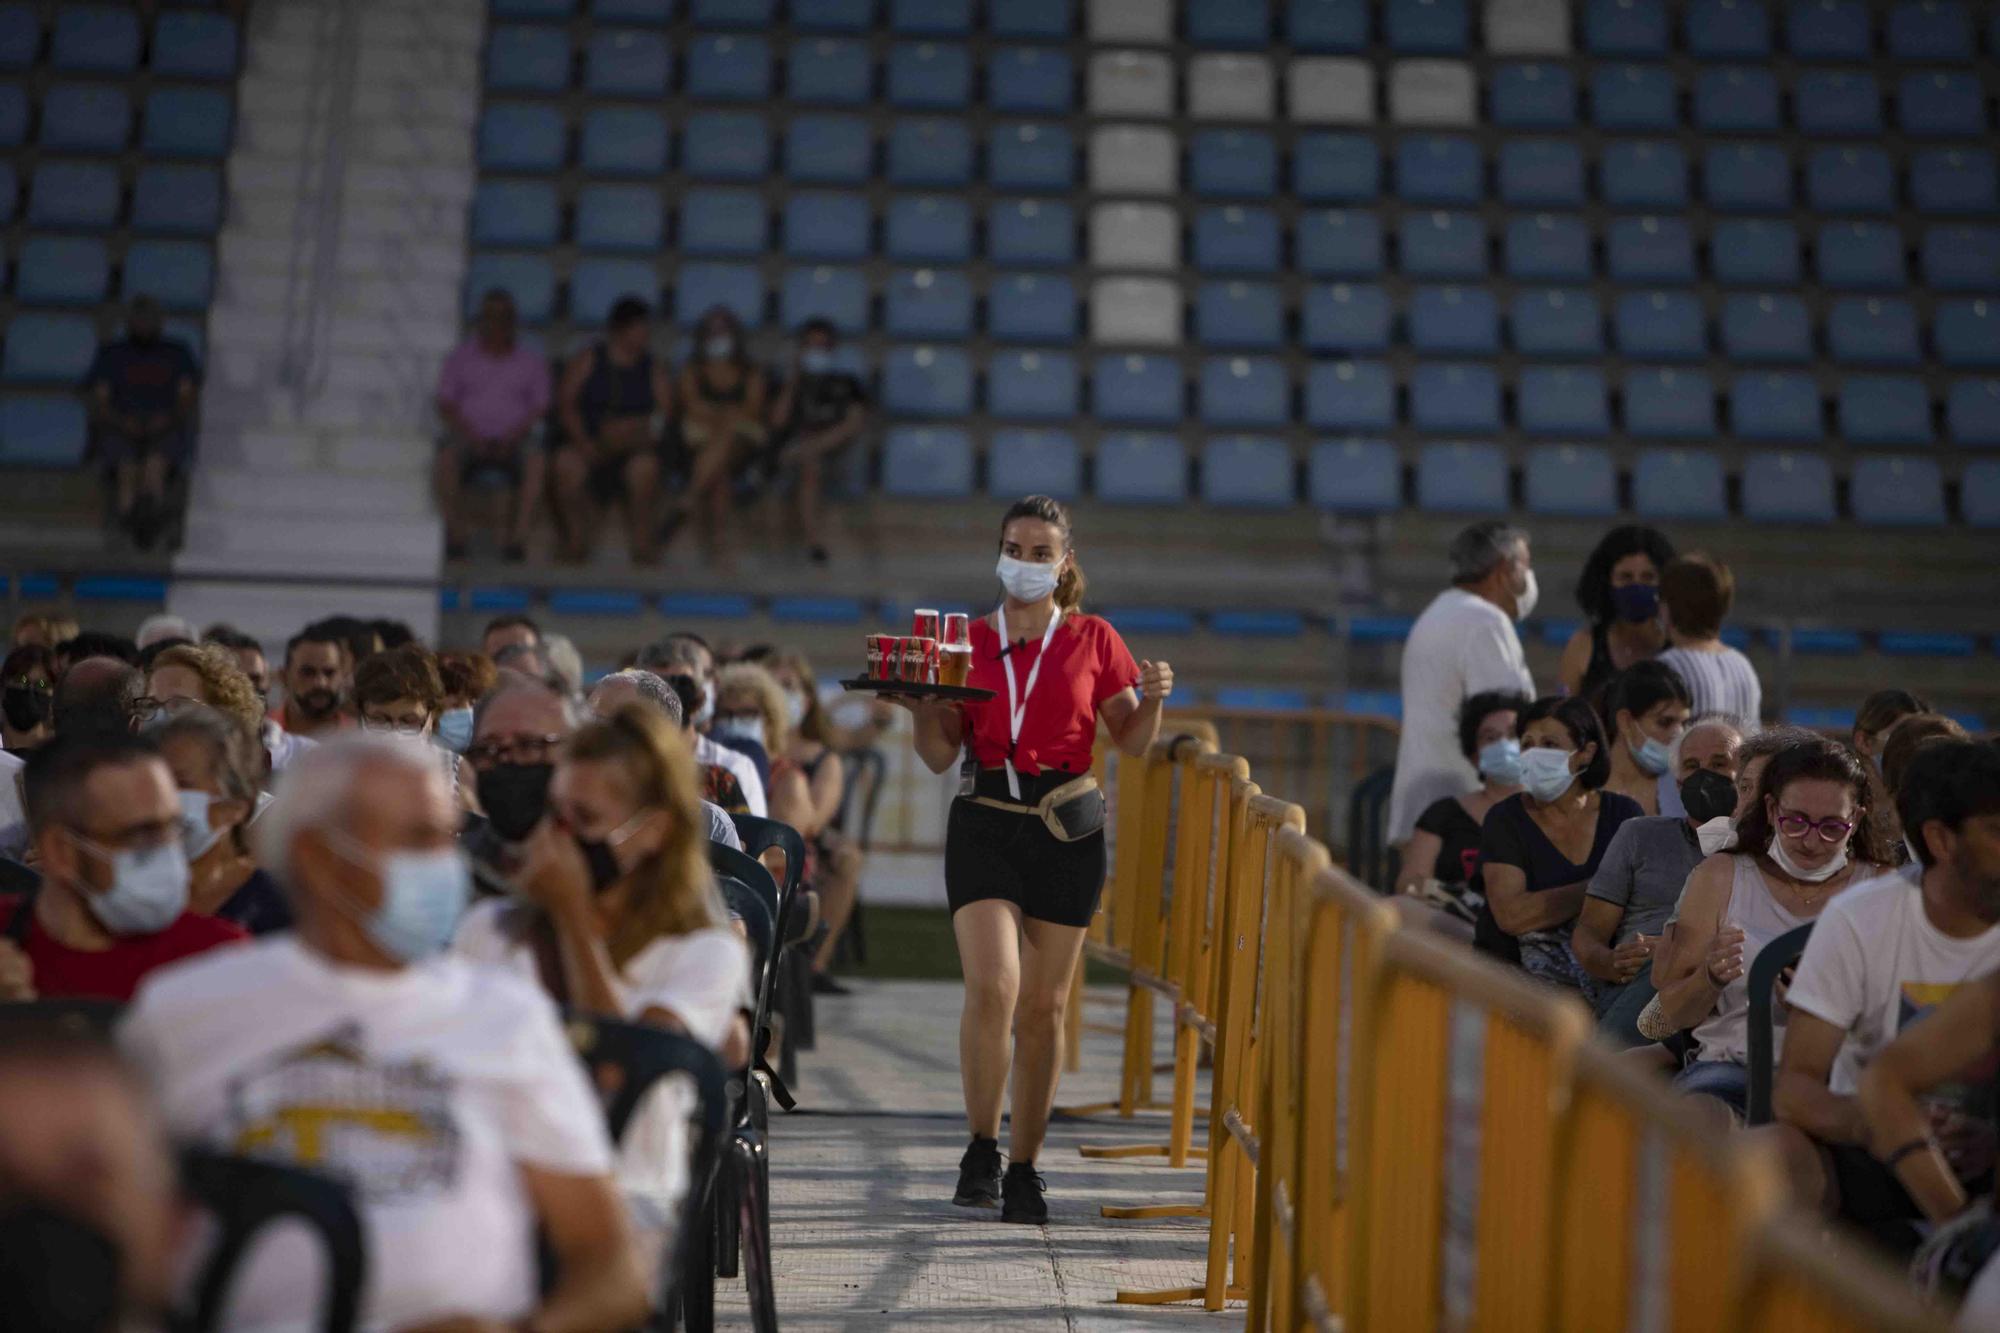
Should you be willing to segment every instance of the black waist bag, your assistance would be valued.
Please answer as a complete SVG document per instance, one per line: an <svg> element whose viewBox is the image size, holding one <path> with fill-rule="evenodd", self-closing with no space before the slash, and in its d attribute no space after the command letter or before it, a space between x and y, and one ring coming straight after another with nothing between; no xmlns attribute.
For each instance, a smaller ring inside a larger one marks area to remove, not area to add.
<svg viewBox="0 0 2000 1333"><path fill-rule="evenodd" d="M1073 842L1102 831L1106 821L1106 799L1094 776L1086 774L1049 791L1034 806L988 796L972 796L973 803L1040 818L1053 837L1063 842Z"/></svg>

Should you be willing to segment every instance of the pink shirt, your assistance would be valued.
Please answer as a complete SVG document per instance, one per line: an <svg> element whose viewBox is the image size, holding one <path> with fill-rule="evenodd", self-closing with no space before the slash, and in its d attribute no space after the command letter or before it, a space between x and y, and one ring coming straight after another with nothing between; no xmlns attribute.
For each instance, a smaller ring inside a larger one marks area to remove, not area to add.
<svg viewBox="0 0 2000 1333"><path fill-rule="evenodd" d="M549 408L551 389L548 361L540 350L518 342L510 352L496 356L486 351L475 336L458 346L446 359L439 378L438 400L451 406L479 439L501 439L513 435Z"/></svg>

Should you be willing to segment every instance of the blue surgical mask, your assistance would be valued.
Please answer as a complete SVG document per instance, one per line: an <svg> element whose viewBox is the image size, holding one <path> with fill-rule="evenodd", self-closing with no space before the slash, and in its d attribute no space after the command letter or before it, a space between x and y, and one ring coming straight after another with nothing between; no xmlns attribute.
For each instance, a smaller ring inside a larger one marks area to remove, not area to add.
<svg viewBox="0 0 2000 1333"><path fill-rule="evenodd" d="M1029 604L1041 601L1052 595L1058 583L1057 565L1053 563L1035 563L1003 555L998 560L996 572L1007 593L1018 602Z"/></svg>
<svg viewBox="0 0 2000 1333"><path fill-rule="evenodd" d="M1627 749L1636 764L1648 775L1657 776L1667 771L1671 762L1671 750L1653 737L1647 736L1642 745L1634 746L1628 741Z"/></svg>
<svg viewBox="0 0 2000 1333"><path fill-rule="evenodd" d="M394 852L377 857L340 835L334 842L347 844L342 854L356 864L374 868L381 885L381 903L367 912L338 898L342 910L357 920L381 951L402 963L415 963L446 948L470 898L470 873L463 854L454 846L425 852Z"/></svg>
<svg viewBox="0 0 2000 1333"><path fill-rule="evenodd" d="M435 737L438 744L454 753L463 753L470 743L474 725L474 710L468 706L443 710L438 714L435 731Z"/></svg>
<svg viewBox="0 0 2000 1333"><path fill-rule="evenodd" d="M210 811L214 798L207 792L182 789L178 794L181 807L181 836L187 859L191 862L196 861L219 841L227 830L211 827Z"/></svg>
<svg viewBox="0 0 2000 1333"><path fill-rule="evenodd" d="M1522 752L1518 739L1504 738L1489 743L1478 751L1477 768L1483 778L1506 785L1518 785L1521 779L1522 765Z"/></svg>
<svg viewBox="0 0 2000 1333"><path fill-rule="evenodd" d="M1554 800L1566 792L1575 781L1576 774L1569 768L1572 753L1545 747L1526 750L1522 756L1522 782L1529 795L1538 801L1546 803Z"/></svg>
<svg viewBox="0 0 2000 1333"><path fill-rule="evenodd" d="M719 719L712 730L718 735L751 742L761 747L766 745L766 730L763 718L752 716L734 716Z"/></svg>
<svg viewBox="0 0 2000 1333"><path fill-rule="evenodd" d="M831 351L823 348L809 348L802 351L800 357L801 368L806 373L816 375L824 374L832 368L833 360Z"/></svg>
<svg viewBox="0 0 2000 1333"><path fill-rule="evenodd" d="M1628 584L1612 587L1611 594L1613 610L1619 619L1632 623L1641 623L1656 619L1659 608L1659 593L1657 585L1643 584Z"/></svg>
<svg viewBox="0 0 2000 1333"><path fill-rule="evenodd" d="M106 930L117 936L150 935L165 929L187 909L190 879L188 860L179 838L146 848L112 851L72 834L80 846L110 863L113 873L112 885L102 892L83 892L86 906Z"/></svg>

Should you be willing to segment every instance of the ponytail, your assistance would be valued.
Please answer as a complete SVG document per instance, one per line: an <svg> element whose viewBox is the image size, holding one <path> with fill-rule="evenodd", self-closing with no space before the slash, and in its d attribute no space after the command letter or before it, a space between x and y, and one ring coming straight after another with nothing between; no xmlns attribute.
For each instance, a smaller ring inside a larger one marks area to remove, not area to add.
<svg viewBox="0 0 2000 1333"><path fill-rule="evenodd" d="M1072 549L1068 554L1068 564L1058 581L1054 594L1054 600L1057 607L1066 614L1078 612L1087 586L1087 580Z"/></svg>

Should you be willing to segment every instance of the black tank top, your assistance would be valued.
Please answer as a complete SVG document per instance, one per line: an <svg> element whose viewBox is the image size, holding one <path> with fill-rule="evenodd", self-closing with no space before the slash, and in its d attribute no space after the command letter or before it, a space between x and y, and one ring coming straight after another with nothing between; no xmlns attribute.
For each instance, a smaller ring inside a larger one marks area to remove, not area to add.
<svg viewBox="0 0 2000 1333"><path fill-rule="evenodd" d="M1592 651L1582 678L1579 695L1587 699L1594 699L1598 692L1617 674L1608 641L1608 624L1596 624L1591 629Z"/></svg>
<svg viewBox="0 0 2000 1333"><path fill-rule="evenodd" d="M628 366L615 365L605 342L595 344L592 369L580 394L579 410L589 430L594 433L609 419L649 416L656 410L652 381L653 358L649 350Z"/></svg>

